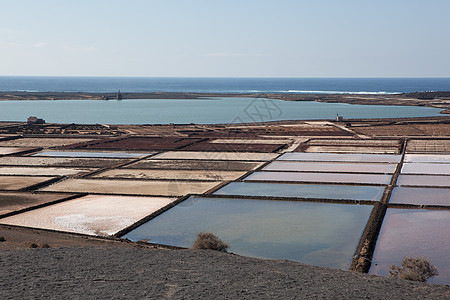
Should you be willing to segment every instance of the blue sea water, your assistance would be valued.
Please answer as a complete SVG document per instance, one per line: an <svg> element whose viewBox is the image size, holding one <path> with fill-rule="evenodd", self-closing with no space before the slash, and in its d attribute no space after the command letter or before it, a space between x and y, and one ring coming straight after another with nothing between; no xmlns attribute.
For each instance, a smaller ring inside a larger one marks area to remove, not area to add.
<svg viewBox="0 0 450 300"><path fill-rule="evenodd" d="M0 91L60 92L115 92L119 89L123 92L181 92L224 93L273 92L310 93L372 93L376 94L412 92L417 91L450 91L450 78L157 78L135 77L41 77L19 76L0 76Z"/></svg>

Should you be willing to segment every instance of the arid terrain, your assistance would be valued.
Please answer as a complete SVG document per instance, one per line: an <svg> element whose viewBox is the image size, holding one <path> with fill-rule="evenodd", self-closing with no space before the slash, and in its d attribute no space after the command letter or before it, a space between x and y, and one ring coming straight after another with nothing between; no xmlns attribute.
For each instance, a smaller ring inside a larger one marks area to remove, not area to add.
<svg viewBox="0 0 450 300"><path fill-rule="evenodd" d="M444 195L448 188L448 156L450 152L450 117L444 116L434 118L325 121L293 121L223 125L103 125L0 123L0 223L2 278L1 298L70 296L77 297L121 297L212 298L384 298L407 299L450 299L450 289L445 285L448 263L436 260L441 272L439 285L412 282L367 274L374 265L378 268L386 267L383 254L376 254L377 241L392 238L384 233L382 224L390 224L391 212L423 212L443 216L444 223L430 225L431 233L438 231L440 239L448 240L448 215L450 204ZM146 240L132 242L122 237L193 196L215 199L235 198L251 200L293 201L297 203L334 203L342 206L369 205L371 212L359 238L354 243L355 252L348 256L348 271L307 265L287 260L265 260L205 250L190 250L155 244ZM326 194L286 194L285 190L307 184L318 186L334 185L337 193L345 193L341 198ZM237 185L263 184L284 189L230 194L222 193L222 188ZM408 193L409 189L436 192L436 197L417 201L397 196L397 190ZM345 195L347 189L381 190L371 197ZM423 238L434 239L434 234L426 233ZM448 253L448 244L439 250Z"/></svg>

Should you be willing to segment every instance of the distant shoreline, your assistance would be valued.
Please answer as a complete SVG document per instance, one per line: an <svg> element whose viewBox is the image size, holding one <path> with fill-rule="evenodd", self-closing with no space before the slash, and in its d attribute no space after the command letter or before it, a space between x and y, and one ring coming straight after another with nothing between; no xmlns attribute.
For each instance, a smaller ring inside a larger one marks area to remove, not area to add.
<svg viewBox="0 0 450 300"><path fill-rule="evenodd" d="M395 94L325 94L307 94L285 93L201 93L179 92L154 92L152 93L120 93L119 100L136 99L197 99L217 97L242 97L261 98L276 99L288 101L313 101L331 103L340 103L370 105L391 105L414 106L422 106L442 109L441 113L446 114L450 114L450 92L426 92ZM75 92L0 92L0 101L23 100L118 100L118 93L97 93Z"/></svg>

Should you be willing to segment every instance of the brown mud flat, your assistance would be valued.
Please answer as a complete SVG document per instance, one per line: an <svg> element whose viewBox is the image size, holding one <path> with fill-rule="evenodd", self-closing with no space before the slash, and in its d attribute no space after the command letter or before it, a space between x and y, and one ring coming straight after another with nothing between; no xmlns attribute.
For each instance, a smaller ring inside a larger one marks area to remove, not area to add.
<svg viewBox="0 0 450 300"><path fill-rule="evenodd" d="M43 157L37 156L33 157L25 156L9 156L7 157L0 157L0 166L33 166L62 167L76 167L95 168L99 168L112 167L120 165L133 161L132 159L114 158L80 158L58 157Z"/></svg>
<svg viewBox="0 0 450 300"><path fill-rule="evenodd" d="M213 151L236 152L268 152L266 153L272 152L276 152L286 146L286 144L259 144L261 143L256 144L244 143L215 143L201 142L184 147L182 150L205 151Z"/></svg>
<svg viewBox="0 0 450 300"><path fill-rule="evenodd" d="M133 169L145 169L188 170L213 170L236 171L244 171L253 170L260 166L263 163L255 162L231 161L219 161L197 160L150 160L142 160L132 164L126 166L126 168Z"/></svg>

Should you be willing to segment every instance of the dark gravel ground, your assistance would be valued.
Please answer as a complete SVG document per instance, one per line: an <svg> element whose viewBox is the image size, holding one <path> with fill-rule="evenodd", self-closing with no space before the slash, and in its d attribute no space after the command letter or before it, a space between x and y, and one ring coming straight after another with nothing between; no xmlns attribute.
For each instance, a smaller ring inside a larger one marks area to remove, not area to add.
<svg viewBox="0 0 450 300"><path fill-rule="evenodd" d="M30 249L0 252L1 281L0 286L0 299L121 299L125 298L140 299L146 298L193 299L272 299L276 298L289 299L309 298L318 299L450 299L450 287L432 285L400 280L395 280L347 271L308 266L300 263L278 260L262 260L206 250L171 250L103 247L99 248L85 247L70 248Z"/></svg>

